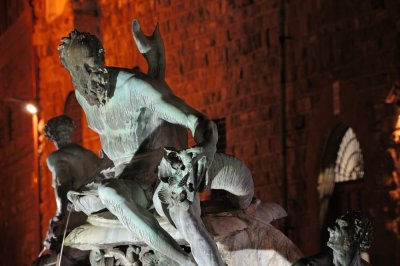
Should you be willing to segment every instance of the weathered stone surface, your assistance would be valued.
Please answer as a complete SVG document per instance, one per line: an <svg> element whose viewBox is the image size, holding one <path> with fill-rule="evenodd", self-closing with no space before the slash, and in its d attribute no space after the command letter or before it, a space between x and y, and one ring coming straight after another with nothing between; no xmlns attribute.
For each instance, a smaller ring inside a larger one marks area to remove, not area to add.
<svg viewBox="0 0 400 266"><path fill-rule="evenodd" d="M263 224L252 221L248 223L248 228L234 233L217 242L218 247L224 260L231 266L235 266L244 265L244 264L261 266L266 265L291 265L303 255L296 246L281 232L271 225L267 224Z"/></svg>
<svg viewBox="0 0 400 266"><path fill-rule="evenodd" d="M250 205L248 209L247 210L248 215L252 217L260 222L268 224L274 220L278 220L278 219L286 217L287 215L286 211L278 204L271 202L262 202L258 199L255 204Z"/></svg>
<svg viewBox="0 0 400 266"><path fill-rule="evenodd" d="M213 217L204 217L203 220L206 226L210 232L214 237L214 238L221 239L233 233L244 230L248 227L246 223L242 220L236 217L222 216L215 216Z"/></svg>

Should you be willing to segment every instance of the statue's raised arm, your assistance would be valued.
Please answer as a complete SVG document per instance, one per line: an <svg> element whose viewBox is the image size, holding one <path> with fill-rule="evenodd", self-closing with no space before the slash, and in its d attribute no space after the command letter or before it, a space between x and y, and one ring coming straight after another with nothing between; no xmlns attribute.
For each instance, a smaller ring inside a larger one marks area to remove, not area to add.
<svg viewBox="0 0 400 266"><path fill-rule="evenodd" d="M138 20L134 19L132 23L132 29L133 37L137 47L140 52L145 58L148 64L148 76L154 79L159 80L165 80L165 63L166 65L164 44L159 30L159 23L155 28L151 36L146 36L142 31Z"/></svg>
<svg viewBox="0 0 400 266"><path fill-rule="evenodd" d="M136 108L140 107L149 109L154 115L169 123L173 124L180 125L190 130L197 145L186 150L186 151L192 158L192 168L196 167L196 183L200 184L205 176L208 168L211 166L216 150L216 146L218 139L218 135L217 128L214 122L202 114L186 104L183 100L174 95L167 86L165 82L161 82L149 79L139 73L126 80L121 86L122 90L130 91L131 101ZM211 184L205 184L206 187Z"/></svg>

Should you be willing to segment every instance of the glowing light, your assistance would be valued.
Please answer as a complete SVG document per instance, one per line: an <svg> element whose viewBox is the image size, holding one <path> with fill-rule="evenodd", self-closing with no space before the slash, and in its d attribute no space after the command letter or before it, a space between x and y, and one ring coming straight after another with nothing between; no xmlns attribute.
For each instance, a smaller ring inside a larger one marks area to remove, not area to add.
<svg viewBox="0 0 400 266"><path fill-rule="evenodd" d="M32 114L36 114L38 112L38 108L33 104L32 103L28 103L25 108L26 108L27 111Z"/></svg>
<svg viewBox="0 0 400 266"><path fill-rule="evenodd" d="M400 143L400 114L397 118L396 124L395 126L395 130L393 132L393 139L395 143Z"/></svg>

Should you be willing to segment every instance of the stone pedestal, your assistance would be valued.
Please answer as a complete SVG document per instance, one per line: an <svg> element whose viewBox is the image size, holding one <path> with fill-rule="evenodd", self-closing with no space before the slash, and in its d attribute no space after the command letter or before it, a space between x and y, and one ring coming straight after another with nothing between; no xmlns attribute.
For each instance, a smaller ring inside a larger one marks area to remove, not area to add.
<svg viewBox="0 0 400 266"><path fill-rule="evenodd" d="M256 202L249 207L246 211L232 210L207 213L203 216L203 222L216 241L219 250L225 263L230 266L249 265L255 266L258 265L290 265L302 257L302 255L298 248L280 231L270 224L271 221L282 217L286 215L285 211L277 204ZM117 219L109 212L104 212L99 214L88 216L88 223L77 228L70 233L65 240L65 245L83 250L106 250L110 251L119 246L127 245L146 248L145 244L121 225ZM180 245L185 245L186 241L181 236L177 230L164 218L157 218L160 224Z"/></svg>

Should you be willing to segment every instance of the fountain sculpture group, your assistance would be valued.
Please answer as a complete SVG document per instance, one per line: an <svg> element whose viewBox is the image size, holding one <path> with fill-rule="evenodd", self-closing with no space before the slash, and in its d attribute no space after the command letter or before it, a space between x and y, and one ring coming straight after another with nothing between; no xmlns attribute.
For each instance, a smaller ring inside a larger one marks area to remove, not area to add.
<svg viewBox="0 0 400 266"><path fill-rule="evenodd" d="M104 50L99 40L92 34L74 31L64 38L59 48L61 62L71 75L74 84L76 97L84 111L90 128L100 135L103 158L98 158L95 154L72 142L73 121L64 115L49 120L45 128L45 136L55 143L57 150L46 159L52 175L57 204L57 214L51 221L45 244L49 254L41 256L36 263L40 265L50 265L52 260L61 265L240 265L290 265L301 258L301 253L292 242L269 223L287 215L279 205L272 203L263 203L253 198L253 180L249 170L239 159L215 152L218 135L215 123L174 95L165 80L165 57L163 43L157 26L152 36L144 36L138 22L133 20L133 37L138 48L148 62L147 75L139 70L104 66ZM226 190L230 196L224 202L216 202L200 208L199 192L211 190ZM194 147L187 147L187 129L191 132L196 143Z"/></svg>

